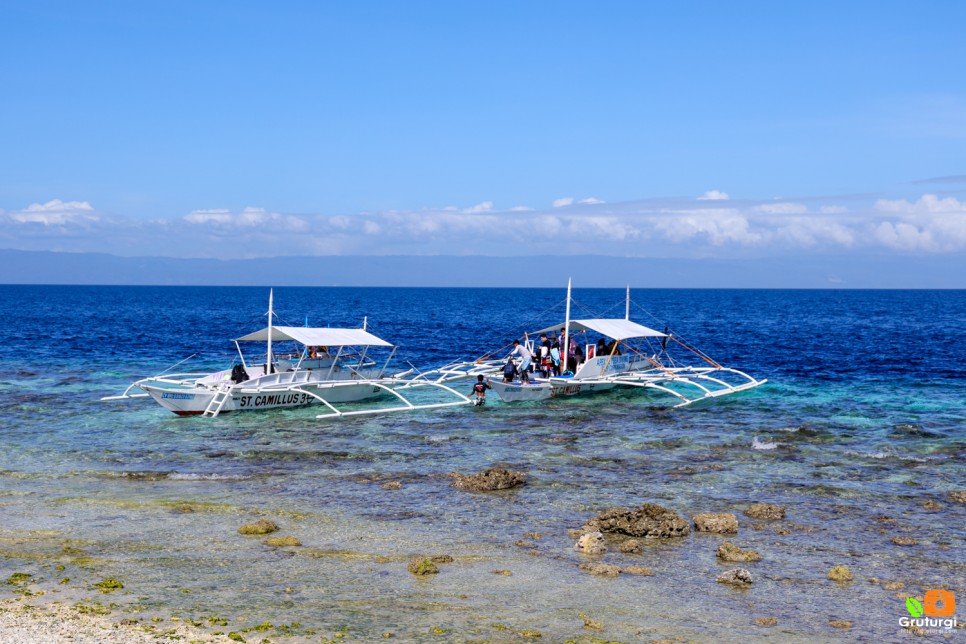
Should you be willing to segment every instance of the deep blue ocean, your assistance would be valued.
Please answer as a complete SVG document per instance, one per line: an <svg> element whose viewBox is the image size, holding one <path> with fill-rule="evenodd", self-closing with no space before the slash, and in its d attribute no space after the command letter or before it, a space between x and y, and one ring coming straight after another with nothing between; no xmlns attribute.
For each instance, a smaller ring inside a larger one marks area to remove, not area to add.
<svg viewBox="0 0 966 644"><path fill-rule="evenodd" d="M756 390L672 411L645 394L620 392L540 403L501 404L332 421L315 421L316 408L180 419L148 400L107 403L98 400L195 354L177 370L204 371L228 367L235 354L231 339L264 326L268 288L0 286L0 578L25 571L52 600L90 600L90 585L109 576L124 581L125 589L110 596L118 619L223 618L235 632L270 620L273 641L281 624L299 623L290 641L318 641L320 637L449 641L513 641L538 630L546 641L641 641L680 637L688 640L903 641L904 598L943 586L966 598L966 507L952 493L966 490L966 291L632 290L631 319L662 331L665 327L719 362L770 382ZM397 370L431 368L503 347L519 333L562 321L565 293L562 289L275 288L278 320L293 326L361 326L398 345ZM716 574L733 566L714 557L723 537L704 533L649 544L641 554L625 555L612 548L600 562L651 567L655 576L594 577L582 571L568 531L607 507L637 505L655 502L681 513L734 512L741 527L731 540L764 556L747 565L755 580L746 591L715 583ZM504 493L472 494L449 487L451 472L473 473L494 465L524 471L529 484ZM624 290L574 289L574 317L624 317ZM303 546L277 549L236 533L239 525L270 517ZM456 558L431 579L415 579L405 566L417 554L448 554ZM741 513L756 500L785 505L785 521L758 522ZM854 571L852 583L831 583L825 573L839 563ZM776 627L754 625L761 617L777 617ZM851 621L849 630L829 626L830 619ZM604 626L599 632L584 627L587 617Z"/></svg>

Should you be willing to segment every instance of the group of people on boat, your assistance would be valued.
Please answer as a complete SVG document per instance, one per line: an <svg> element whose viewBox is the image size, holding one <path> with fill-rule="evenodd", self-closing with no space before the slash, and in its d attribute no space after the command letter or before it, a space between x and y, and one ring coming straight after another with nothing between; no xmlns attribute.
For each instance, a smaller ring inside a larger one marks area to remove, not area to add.
<svg viewBox="0 0 966 644"><path fill-rule="evenodd" d="M515 376L519 375L522 383L529 383L531 373L538 373L544 378L575 373L577 369L586 359L602 355L621 355L617 340L606 341L603 337L599 338L595 346L590 347L587 356L578 338L571 337L568 342L565 329L561 328L558 336L552 334L541 334L539 342L529 347L518 340L514 340L503 369L504 383L513 382ZM566 361L562 360L562 348L566 344L568 355Z"/></svg>

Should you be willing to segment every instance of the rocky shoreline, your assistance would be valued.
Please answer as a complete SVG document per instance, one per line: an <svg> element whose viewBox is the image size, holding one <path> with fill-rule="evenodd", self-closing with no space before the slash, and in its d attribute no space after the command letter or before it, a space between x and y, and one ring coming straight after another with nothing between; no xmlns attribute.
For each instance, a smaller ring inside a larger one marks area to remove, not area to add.
<svg viewBox="0 0 966 644"><path fill-rule="evenodd" d="M787 520L785 506L747 501L734 507L744 516L729 512L696 512L688 518L667 507L648 501L636 507L610 507L584 519L582 526L568 530L563 526L553 533L527 532L515 544L530 556L570 563L588 582L591 577L626 579L615 584L635 584L627 576L663 578L657 558L641 556L656 544L695 542L719 564L751 564L748 568L724 566L700 573L709 585L725 584L721 591L743 598L752 586L775 581L780 562L766 544L753 538L764 554L741 543L748 531L778 535L811 533L813 528L792 523L802 519L793 511ZM317 641L321 631L300 628L300 624L228 624L228 620L206 615L195 619L150 613L141 606L121 606L110 601L117 598L125 584L113 578L78 586L65 577L57 582L65 567L59 564L57 577L35 578L28 572L16 572L4 582L16 597L0 601L0 642L15 644L42 642L102 643L134 643L165 641L222 642L304 641ZM377 574L388 575L405 570L429 589L466 569L470 558L455 550L456 557L442 552L411 557L368 555ZM452 488L489 498L512 498L514 488L527 485L528 473L492 467L475 475L450 474ZM263 543L281 556L324 557L332 552L304 547L295 535L265 537L292 527L265 518L234 528L237 538ZM860 577L840 562L830 561L820 572L824 587L846 590L867 583L900 599L912 597L922 601L922 593L902 582ZM749 604L743 619L756 630L785 627L785 617ZM609 626L605 620L583 616L585 630L606 630ZM498 577L514 577L510 560L487 572ZM846 619L826 619L829 629L850 630L854 622ZM955 504L966 501L965 493L955 491L946 497ZM428 626L430 634L443 635L449 631L435 624ZM538 630L524 629L527 638L541 638ZM405 639L405 635L379 632L383 637Z"/></svg>

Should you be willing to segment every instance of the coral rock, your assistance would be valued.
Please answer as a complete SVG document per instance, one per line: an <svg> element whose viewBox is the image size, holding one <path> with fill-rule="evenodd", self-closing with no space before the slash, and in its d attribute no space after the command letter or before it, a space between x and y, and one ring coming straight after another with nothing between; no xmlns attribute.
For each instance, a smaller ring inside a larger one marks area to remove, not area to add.
<svg viewBox="0 0 966 644"><path fill-rule="evenodd" d="M722 573L717 576L716 580L718 583L722 583L739 586L748 586L753 582L751 574L748 570L741 568L737 568Z"/></svg>
<svg viewBox="0 0 966 644"><path fill-rule="evenodd" d="M426 558L416 558L411 561L407 568L410 573L417 576L425 576L439 573L439 569L433 562Z"/></svg>
<svg viewBox="0 0 966 644"><path fill-rule="evenodd" d="M722 534L734 534L738 532L738 522L736 516L730 513L699 513L692 516L695 528L699 532L706 532Z"/></svg>
<svg viewBox="0 0 966 644"><path fill-rule="evenodd" d="M279 530L279 526L273 522L269 520L262 519L250 524L247 524L238 529L238 533L246 535L262 535L271 533Z"/></svg>
<svg viewBox="0 0 966 644"><path fill-rule="evenodd" d="M761 626L775 626L778 622L777 618L773 617L765 617L763 618L758 618L754 620L754 624Z"/></svg>
<svg viewBox="0 0 966 644"><path fill-rule="evenodd" d="M742 550L730 542L725 542L717 549L717 557L722 560L728 562L748 562L761 560L762 556L757 552L753 550Z"/></svg>
<svg viewBox="0 0 966 644"><path fill-rule="evenodd" d="M596 563L585 563L579 565L578 568L593 575L616 577L620 574L621 570L619 567L612 565Z"/></svg>
<svg viewBox="0 0 966 644"><path fill-rule="evenodd" d="M646 503L635 509L619 508L612 508L604 511L596 517L589 520L586 525L597 529L603 532L624 534L635 537L662 538L686 536L691 532L689 523L673 511L658 505L650 503Z"/></svg>
<svg viewBox="0 0 966 644"><path fill-rule="evenodd" d="M451 475L456 479L450 486L460 489L470 491L492 491L512 488L525 483L526 477L524 473L500 468L492 468L475 475L463 475L455 472Z"/></svg>
<svg viewBox="0 0 966 644"><path fill-rule="evenodd" d="M836 565L828 571L827 575L828 579L839 582L852 581L854 577L851 571L845 565Z"/></svg>
<svg viewBox="0 0 966 644"><path fill-rule="evenodd" d="M622 568L621 571L623 573L642 576L653 576L654 574L653 570L647 567L641 566L633 565Z"/></svg>
<svg viewBox="0 0 966 644"><path fill-rule="evenodd" d="M750 517L756 519L775 520L785 518L785 507L766 503L754 503L745 510L745 514Z"/></svg>
<svg viewBox="0 0 966 644"><path fill-rule="evenodd" d="M619 544L618 549L624 553L640 553L643 549L643 543L636 539L627 539Z"/></svg>
<svg viewBox="0 0 966 644"><path fill-rule="evenodd" d="M598 531L582 535L574 545L574 549L585 554L602 554L606 552L607 548L602 533Z"/></svg>

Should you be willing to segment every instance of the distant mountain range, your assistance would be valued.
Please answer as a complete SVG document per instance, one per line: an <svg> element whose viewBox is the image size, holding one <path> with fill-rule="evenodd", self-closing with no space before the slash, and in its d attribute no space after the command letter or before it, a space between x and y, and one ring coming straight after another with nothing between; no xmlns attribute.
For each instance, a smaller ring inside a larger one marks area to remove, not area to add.
<svg viewBox="0 0 966 644"><path fill-rule="evenodd" d="M69 253L0 249L0 284L74 284L149 285L355 286L560 287L571 276L579 287L702 288L966 288L966 256L956 255L906 257L870 255L805 256L756 259L695 259L633 258L589 255L517 257L465 256L355 256L283 257L229 260L152 257L125 257L95 253Z"/></svg>

